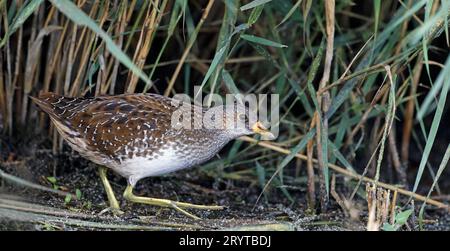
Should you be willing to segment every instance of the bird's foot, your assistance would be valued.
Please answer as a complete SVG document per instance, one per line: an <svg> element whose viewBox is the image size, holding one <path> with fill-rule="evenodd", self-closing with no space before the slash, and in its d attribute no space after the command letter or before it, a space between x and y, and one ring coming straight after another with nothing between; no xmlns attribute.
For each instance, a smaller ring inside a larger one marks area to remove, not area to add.
<svg viewBox="0 0 450 251"><path fill-rule="evenodd" d="M168 207L172 208L189 217L197 220L202 219L197 216L185 210L186 209L214 210L223 210L224 208L223 206L219 206L213 205L209 206L205 205L198 205L189 203L173 201L167 199L163 199L146 197L137 196L132 193L132 187L128 186L124 193L124 198L132 202L151 205L164 207Z"/></svg>

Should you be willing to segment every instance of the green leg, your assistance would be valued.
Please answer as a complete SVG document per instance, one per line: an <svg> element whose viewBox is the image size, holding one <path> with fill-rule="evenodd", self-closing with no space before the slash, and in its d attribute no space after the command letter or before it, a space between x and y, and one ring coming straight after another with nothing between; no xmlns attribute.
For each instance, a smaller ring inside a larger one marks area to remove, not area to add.
<svg viewBox="0 0 450 251"><path fill-rule="evenodd" d="M154 198L137 196L132 193L133 187L129 184L123 194L124 198L132 202L151 205L163 207L170 207L192 218L196 219L200 219L200 218L190 213L182 208L187 208L207 210L221 210L224 208L221 206L210 206L190 204L191 203L178 202L165 199Z"/></svg>
<svg viewBox="0 0 450 251"><path fill-rule="evenodd" d="M121 210L120 212L120 207L118 202L116 198L113 190L107 178L106 172L107 174L107 170L105 167L101 166L99 168L99 175L102 182L104 186L107 196L110 206L110 208L114 214L122 214Z"/></svg>

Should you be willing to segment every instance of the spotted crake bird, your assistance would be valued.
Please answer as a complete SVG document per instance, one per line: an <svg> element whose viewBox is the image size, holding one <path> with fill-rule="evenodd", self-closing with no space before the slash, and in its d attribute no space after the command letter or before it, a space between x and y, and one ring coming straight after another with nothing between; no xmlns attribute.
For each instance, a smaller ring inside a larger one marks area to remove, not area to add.
<svg viewBox="0 0 450 251"><path fill-rule="evenodd" d="M87 159L99 165L99 174L106 191L112 212L120 212L119 205L109 182L106 177L106 170L110 169L127 179L128 185L124 192L124 198L133 202L165 207L171 207L193 218L198 218L185 210L186 208L199 209L220 210L222 206L205 206L154 198L136 196L132 192L134 186L142 178L161 175L200 164L215 156L229 141L241 136L257 133L270 138L274 136L258 121L250 127L248 119L248 110L237 109L237 105L232 107L218 106L206 110L194 105L188 105L177 100L155 94L126 94L114 96L103 96L91 98L82 98L66 97L52 93L43 93L38 98L30 97L43 111L47 113L60 134L74 150ZM203 120L204 115L209 112L213 114L223 114L223 119L218 121L225 126L217 128L212 126L218 120ZM176 115L189 116L185 114L189 114L193 122L186 126L180 126L182 122L171 119ZM229 126L238 121L244 122L245 127Z"/></svg>

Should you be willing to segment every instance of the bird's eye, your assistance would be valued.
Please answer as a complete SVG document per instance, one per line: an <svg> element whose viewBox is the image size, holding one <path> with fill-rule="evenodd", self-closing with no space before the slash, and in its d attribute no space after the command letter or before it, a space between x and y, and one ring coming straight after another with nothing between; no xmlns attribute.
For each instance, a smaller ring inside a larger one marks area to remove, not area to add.
<svg viewBox="0 0 450 251"><path fill-rule="evenodd" d="M246 117L245 114L239 114L239 119L243 121L244 121Z"/></svg>

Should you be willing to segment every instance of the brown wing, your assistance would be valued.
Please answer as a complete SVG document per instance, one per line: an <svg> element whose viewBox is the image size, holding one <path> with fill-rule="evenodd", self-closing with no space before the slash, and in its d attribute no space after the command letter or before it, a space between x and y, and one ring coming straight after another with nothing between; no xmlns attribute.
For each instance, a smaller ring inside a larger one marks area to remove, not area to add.
<svg viewBox="0 0 450 251"><path fill-rule="evenodd" d="M85 146L80 147L90 151L94 151L113 159L120 161L122 157L142 156L157 150L164 141L164 134L170 126L171 114L177 107L171 104L171 99L157 95L147 94L128 94L116 96L89 98L70 98L50 93L39 96L39 99L32 98L44 111L48 113L63 136L71 144L71 136L82 140ZM82 153L83 149L78 149L74 148Z"/></svg>

